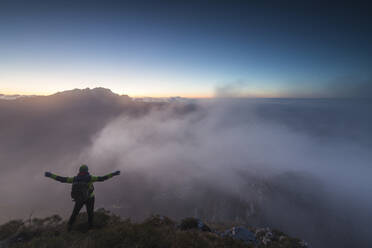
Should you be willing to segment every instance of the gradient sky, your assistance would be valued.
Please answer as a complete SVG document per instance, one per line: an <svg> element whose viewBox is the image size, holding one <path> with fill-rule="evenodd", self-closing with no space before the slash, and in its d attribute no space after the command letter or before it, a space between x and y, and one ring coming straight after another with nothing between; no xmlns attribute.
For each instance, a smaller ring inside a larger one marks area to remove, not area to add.
<svg viewBox="0 0 372 248"><path fill-rule="evenodd" d="M228 89L243 95L264 96L310 96L317 97L328 96L331 89L350 87L361 84L371 86L372 70L372 8L368 4L354 1L326 3L311 1L199 1L112 1L0 1L0 93L13 94L47 94L70 89L103 86L117 93L135 96L177 96L193 97L211 96L223 89Z"/></svg>

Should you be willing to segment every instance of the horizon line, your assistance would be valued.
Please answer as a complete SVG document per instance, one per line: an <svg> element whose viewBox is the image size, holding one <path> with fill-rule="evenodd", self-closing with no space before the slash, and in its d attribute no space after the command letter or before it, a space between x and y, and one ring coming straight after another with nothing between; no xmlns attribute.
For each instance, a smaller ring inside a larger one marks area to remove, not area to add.
<svg viewBox="0 0 372 248"><path fill-rule="evenodd" d="M76 88L59 91L53 92L55 93L36 92L4 91L0 91L0 95L12 97L16 96L20 97L49 96L68 91L77 90L92 90L100 88L110 90L114 94L121 96L125 95L129 97L134 99L143 98L155 98L159 99L164 98L173 98L177 97L191 99L360 99L353 97L317 96L291 96L287 95L285 96L273 95L269 95L265 96L260 94L256 95L242 96L243 95L231 96L219 96L208 94L210 95L184 94L174 94L170 95L170 94L165 95L155 94L151 95L137 94L132 94L118 93L108 88L102 87L94 87L92 88L88 87L86 88Z"/></svg>

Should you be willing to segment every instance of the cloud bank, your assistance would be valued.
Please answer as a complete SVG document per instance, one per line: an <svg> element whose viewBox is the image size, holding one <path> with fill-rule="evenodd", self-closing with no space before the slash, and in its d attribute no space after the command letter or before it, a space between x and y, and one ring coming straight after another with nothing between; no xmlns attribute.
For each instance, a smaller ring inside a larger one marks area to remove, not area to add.
<svg viewBox="0 0 372 248"><path fill-rule="evenodd" d="M13 125L2 125L0 130L7 143L2 140L2 164L3 172L0 180L7 185L12 185L16 182L17 187L1 187L0 192L4 200L2 221L9 216L42 215L58 212L67 216L72 207L69 197L70 188L42 177L43 171L49 170L62 175L74 175L80 163L87 163L92 173L99 175L118 169L122 170L122 175L104 183L96 185L97 207L105 207L124 216L139 220L154 212L177 218L195 216L216 222L240 222L262 226L269 225L309 241L314 247L349 246L367 247L371 240L368 234L371 204L370 195L372 184L369 178L371 174L371 118L367 114L372 104L363 102L323 100L266 100L229 99L182 103L150 104L130 101L108 95L85 93L77 97L78 102L70 101L70 108L63 104L50 109L50 105L35 117L35 113L21 117L7 116L8 121L13 119ZM47 125L41 125L42 121L47 121Z"/></svg>

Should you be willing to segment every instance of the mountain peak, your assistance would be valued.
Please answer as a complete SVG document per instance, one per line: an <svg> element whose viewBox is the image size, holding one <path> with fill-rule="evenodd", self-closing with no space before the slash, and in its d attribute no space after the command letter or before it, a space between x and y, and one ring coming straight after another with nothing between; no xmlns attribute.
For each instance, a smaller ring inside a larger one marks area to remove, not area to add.
<svg viewBox="0 0 372 248"><path fill-rule="evenodd" d="M56 94L53 95L86 95L105 96L119 96L118 94L114 93L109 89L101 87L97 87L95 88L90 88L80 89L76 88L72 90L68 90L56 93Z"/></svg>

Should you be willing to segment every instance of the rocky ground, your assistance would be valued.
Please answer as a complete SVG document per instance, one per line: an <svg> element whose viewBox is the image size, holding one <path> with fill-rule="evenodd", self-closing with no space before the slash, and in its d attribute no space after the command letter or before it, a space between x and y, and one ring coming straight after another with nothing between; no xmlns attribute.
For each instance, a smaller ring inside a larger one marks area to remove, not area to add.
<svg viewBox="0 0 372 248"><path fill-rule="evenodd" d="M0 248L29 248L33 247L37 248L48 247L54 248L65 247L79 248L124 247L151 248L182 247L255 247L259 248L264 247L309 247L304 241L291 237L277 230L273 230L269 228L256 228L244 226L233 226L227 227L222 224L204 223L200 219L190 218L184 219L178 223L164 216L152 216L148 218L141 223L134 223L127 219L123 219L102 209L95 212L95 225L93 229L88 229L86 223L86 214L80 214L76 224L71 232L67 232L66 223L60 216L56 215L44 219L32 218L26 221L18 220L11 221L0 226Z"/></svg>

